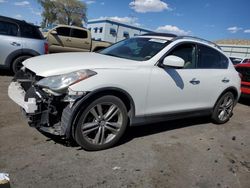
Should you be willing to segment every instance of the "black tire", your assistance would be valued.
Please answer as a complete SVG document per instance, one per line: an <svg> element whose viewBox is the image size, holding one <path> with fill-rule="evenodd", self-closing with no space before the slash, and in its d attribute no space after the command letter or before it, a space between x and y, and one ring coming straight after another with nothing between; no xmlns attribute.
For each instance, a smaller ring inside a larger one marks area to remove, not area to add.
<svg viewBox="0 0 250 188"><path fill-rule="evenodd" d="M25 55L24 56L20 56L15 59L12 64L12 69L13 73L15 73L20 70L22 66L22 62L27 59L31 57L32 56Z"/></svg>
<svg viewBox="0 0 250 188"><path fill-rule="evenodd" d="M212 121L217 124L221 124L225 123L229 120L233 113L233 110L235 102L235 98L232 92L225 92L227 93L223 94L217 102L214 108L212 115Z"/></svg>
<svg viewBox="0 0 250 188"><path fill-rule="evenodd" d="M99 98L95 100L86 107L82 112L76 127L75 138L76 142L84 149L93 151L106 149L111 147L115 145L120 139L125 132L128 121L127 109L123 102L118 98L114 96L108 95Z"/></svg>

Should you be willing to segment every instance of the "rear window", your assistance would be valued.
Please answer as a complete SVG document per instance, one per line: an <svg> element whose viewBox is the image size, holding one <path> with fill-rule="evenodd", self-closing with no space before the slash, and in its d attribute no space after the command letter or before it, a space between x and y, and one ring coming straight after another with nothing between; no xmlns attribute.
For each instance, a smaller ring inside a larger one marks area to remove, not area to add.
<svg viewBox="0 0 250 188"><path fill-rule="evenodd" d="M246 67L236 67L236 70L240 73L242 74L242 81L249 82L250 82L250 68Z"/></svg>
<svg viewBox="0 0 250 188"><path fill-rule="evenodd" d="M243 59L245 60L241 63L250 63L250 59Z"/></svg>
<svg viewBox="0 0 250 188"><path fill-rule="evenodd" d="M18 34L18 26L16 24L3 21L0 21L0 34L2 35L17 36Z"/></svg>
<svg viewBox="0 0 250 188"><path fill-rule="evenodd" d="M21 37L35 39L43 39L43 37L41 33L37 27L29 25L22 25L21 28Z"/></svg>
<svg viewBox="0 0 250 188"><path fill-rule="evenodd" d="M73 29L71 30L72 34L71 32L71 37L80 38L87 38L88 36L87 32L83 30L76 29Z"/></svg>

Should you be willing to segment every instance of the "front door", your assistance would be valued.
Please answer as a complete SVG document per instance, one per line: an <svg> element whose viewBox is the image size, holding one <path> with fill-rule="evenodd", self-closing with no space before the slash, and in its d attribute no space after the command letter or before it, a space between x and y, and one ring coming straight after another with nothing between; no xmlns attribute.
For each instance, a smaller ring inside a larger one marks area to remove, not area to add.
<svg viewBox="0 0 250 188"><path fill-rule="evenodd" d="M208 90L206 87L207 82L206 77L203 73L196 69L197 59L197 48L195 44L189 43L177 45L170 53L166 55L174 55L179 57L183 59L185 63L184 67L180 69L173 67L169 67L155 66L152 71L148 92L146 115L158 115L171 113L180 112L190 111L196 109L201 109L206 107L205 100L205 95Z"/></svg>

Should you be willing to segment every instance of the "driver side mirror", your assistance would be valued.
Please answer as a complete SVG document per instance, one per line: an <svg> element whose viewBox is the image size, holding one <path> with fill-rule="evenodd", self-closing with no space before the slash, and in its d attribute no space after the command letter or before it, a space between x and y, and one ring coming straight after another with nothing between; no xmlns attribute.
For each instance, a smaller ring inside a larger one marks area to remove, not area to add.
<svg viewBox="0 0 250 188"><path fill-rule="evenodd" d="M171 55L168 56L163 59L163 65L166 66L174 67L183 68L185 63L185 61L181 58L177 56Z"/></svg>
<svg viewBox="0 0 250 188"><path fill-rule="evenodd" d="M57 35L57 31L56 30L52 30L50 33L53 35Z"/></svg>

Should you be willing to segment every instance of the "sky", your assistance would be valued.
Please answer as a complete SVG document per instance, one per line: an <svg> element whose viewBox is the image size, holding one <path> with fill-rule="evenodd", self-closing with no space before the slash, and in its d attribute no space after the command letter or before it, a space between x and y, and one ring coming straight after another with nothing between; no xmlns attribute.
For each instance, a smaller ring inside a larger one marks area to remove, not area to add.
<svg viewBox="0 0 250 188"><path fill-rule="evenodd" d="M250 0L79 0L85 2L88 8L87 15L88 19L108 18L155 31L173 33L181 35L192 35L210 40L229 39L250 39ZM41 15L42 9L37 2L37 0L0 0L0 15L12 17L16 18L39 25L41 22Z"/></svg>

